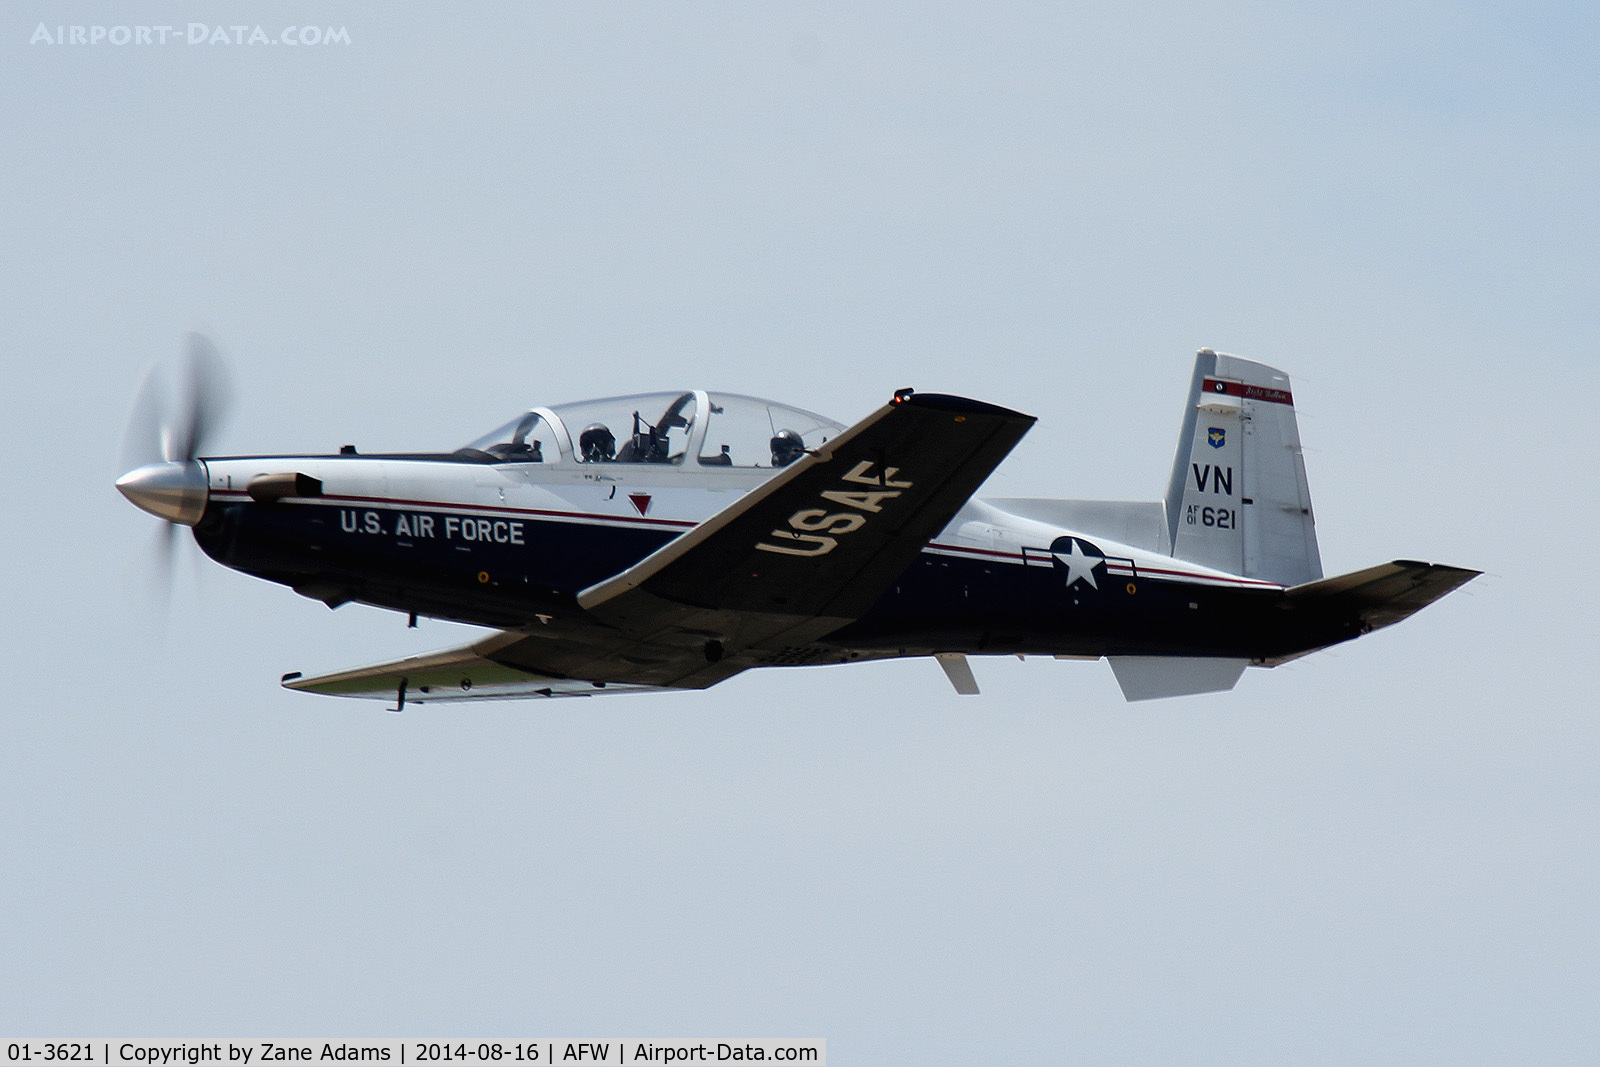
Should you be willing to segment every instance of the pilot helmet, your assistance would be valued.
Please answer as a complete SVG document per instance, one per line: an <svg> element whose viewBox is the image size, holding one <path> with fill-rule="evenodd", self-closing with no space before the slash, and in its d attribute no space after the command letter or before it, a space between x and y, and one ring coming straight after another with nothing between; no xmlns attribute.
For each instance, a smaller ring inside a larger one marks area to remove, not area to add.
<svg viewBox="0 0 1600 1067"><path fill-rule="evenodd" d="M606 425L599 423L594 423L585 428L581 433L579 439L579 451L582 459L587 462L613 460L616 446L615 437Z"/></svg>
<svg viewBox="0 0 1600 1067"><path fill-rule="evenodd" d="M790 429L782 429L772 437L770 443L773 465L777 467L784 467L795 461L806 449L801 435Z"/></svg>

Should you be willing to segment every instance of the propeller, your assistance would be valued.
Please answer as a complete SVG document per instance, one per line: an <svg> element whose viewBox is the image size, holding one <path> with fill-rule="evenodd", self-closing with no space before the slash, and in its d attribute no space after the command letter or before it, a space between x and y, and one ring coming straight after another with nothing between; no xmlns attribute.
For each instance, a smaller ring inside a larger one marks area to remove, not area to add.
<svg viewBox="0 0 1600 1067"><path fill-rule="evenodd" d="M122 458L123 473L116 486L133 503L165 520L157 534L152 574L163 588L170 587L178 524L193 525L205 505L205 474L194 460L215 435L231 405L232 390L226 365L214 340L200 333L189 333L186 338L182 393L176 410L171 410L165 374L159 366L151 368L137 392L124 436Z"/></svg>
<svg viewBox="0 0 1600 1067"><path fill-rule="evenodd" d="M123 446L123 470L164 462L183 463L195 459L223 422L232 399L230 376L217 344L204 334L191 332L186 336L186 364L181 403L174 417L167 412L169 401L164 374L160 366L153 367L142 383L129 418Z"/></svg>

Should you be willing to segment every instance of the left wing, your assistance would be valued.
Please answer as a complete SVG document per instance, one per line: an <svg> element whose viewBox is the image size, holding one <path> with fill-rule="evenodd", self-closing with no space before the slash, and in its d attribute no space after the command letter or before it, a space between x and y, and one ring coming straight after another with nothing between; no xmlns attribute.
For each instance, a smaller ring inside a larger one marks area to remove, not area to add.
<svg viewBox="0 0 1600 1067"><path fill-rule="evenodd" d="M994 405L952 396L907 394L882 408L717 514L627 570L578 594L580 605L619 626L649 626L636 591L675 604L768 614L834 616L846 621L866 610L970 497L1036 420Z"/></svg>
<svg viewBox="0 0 1600 1067"><path fill-rule="evenodd" d="M620 675L621 679L682 686L706 686L775 654L805 646L863 615L963 505L1035 421L1031 416L981 402L953 396L903 394L708 520L621 573L580 592L578 605L628 645L664 656L663 670Z"/></svg>
<svg viewBox="0 0 1600 1067"><path fill-rule="evenodd" d="M464 647L308 678L296 672L282 677L284 688L320 694L396 701L396 711L408 703L580 696L649 690L657 687L634 685L612 685L539 674L496 662L491 656L498 650L521 639L520 634L502 632Z"/></svg>

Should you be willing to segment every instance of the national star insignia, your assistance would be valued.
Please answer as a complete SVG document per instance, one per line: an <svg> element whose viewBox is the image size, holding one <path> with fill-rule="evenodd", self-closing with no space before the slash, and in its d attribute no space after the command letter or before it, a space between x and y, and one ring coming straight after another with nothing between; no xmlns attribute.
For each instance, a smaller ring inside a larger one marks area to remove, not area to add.
<svg viewBox="0 0 1600 1067"><path fill-rule="evenodd" d="M1088 556L1083 551L1082 543L1076 539L1072 539L1070 553L1064 554L1059 552L1053 553L1054 557L1068 568L1065 584L1070 587L1080 578L1086 580L1091 587L1098 589L1097 582L1093 574L1093 568L1103 562L1103 557Z"/></svg>

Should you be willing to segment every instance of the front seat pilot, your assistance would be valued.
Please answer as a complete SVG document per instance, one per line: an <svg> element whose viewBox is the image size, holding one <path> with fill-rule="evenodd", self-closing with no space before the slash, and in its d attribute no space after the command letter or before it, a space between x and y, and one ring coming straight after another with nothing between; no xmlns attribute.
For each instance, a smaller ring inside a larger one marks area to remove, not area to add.
<svg viewBox="0 0 1600 1067"><path fill-rule="evenodd" d="M616 448L615 437L606 425L595 422L584 429L579 438L579 451L584 462L608 462L613 460Z"/></svg>
<svg viewBox="0 0 1600 1067"><path fill-rule="evenodd" d="M770 441L773 467L784 467L792 463L804 453L805 449L803 440L799 434L789 429L782 429Z"/></svg>

